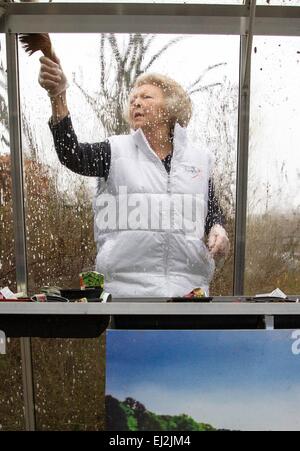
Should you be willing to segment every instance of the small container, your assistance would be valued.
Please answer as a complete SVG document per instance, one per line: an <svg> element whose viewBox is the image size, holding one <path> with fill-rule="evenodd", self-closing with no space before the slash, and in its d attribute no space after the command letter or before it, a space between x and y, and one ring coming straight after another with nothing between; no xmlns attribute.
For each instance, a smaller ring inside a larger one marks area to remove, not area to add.
<svg viewBox="0 0 300 451"><path fill-rule="evenodd" d="M104 287L104 275L95 271L87 271L79 274L80 278L80 287L83 291L84 290L88 288L99 288L103 289Z"/></svg>
<svg viewBox="0 0 300 451"><path fill-rule="evenodd" d="M47 302L47 295L45 293L41 293L39 294L35 294L35 295L31 297L32 301L37 302Z"/></svg>

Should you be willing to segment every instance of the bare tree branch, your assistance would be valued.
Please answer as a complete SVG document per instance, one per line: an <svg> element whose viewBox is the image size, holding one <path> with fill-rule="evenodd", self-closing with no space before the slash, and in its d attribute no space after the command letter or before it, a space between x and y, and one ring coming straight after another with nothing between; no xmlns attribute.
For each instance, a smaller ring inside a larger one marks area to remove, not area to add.
<svg viewBox="0 0 300 451"><path fill-rule="evenodd" d="M87 102L92 108L94 112L98 115L97 103L97 99L89 94L88 93L81 85L77 82L75 77L73 77L73 82L78 88L84 96L87 101Z"/></svg>
<svg viewBox="0 0 300 451"><path fill-rule="evenodd" d="M110 33L108 39L108 40L110 44L114 55L119 67L122 65L122 58L120 53L115 35L112 33Z"/></svg>
<svg viewBox="0 0 300 451"><path fill-rule="evenodd" d="M226 62L222 62L224 63L219 63L214 65L208 66L194 82L188 87L188 91L200 82L203 78L206 73L218 67L223 66L227 64Z"/></svg>
<svg viewBox="0 0 300 451"><path fill-rule="evenodd" d="M157 36L158 35L151 35L148 39L147 41L145 38L144 43L144 49L146 53L148 51L150 46Z"/></svg>
<svg viewBox="0 0 300 451"><path fill-rule="evenodd" d="M188 91L188 94L191 95L197 92L203 92L208 90L214 87L218 86L222 86L222 83L214 83L209 85L203 86L202 86L194 90L190 91Z"/></svg>
<svg viewBox="0 0 300 451"><path fill-rule="evenodd" d="M105 77L105 71L104 52L105 36L102 32L101 34L100 45L100 82L101 88L104 92L105 87L104 83Z"/></svg>
<svg viewBox="0 0 300 451"><path fill-rule="evenodd" d="M33 130L29 123L29 120L23 109L21 113L22 121L22 128L28 144L28 146L30 153L30 159L33 160L38 160L38 147Z"/></svg>
<svg viewBox="0 0 300 451"><path fill-rule="evenodd" d="M143 39L144 39L140 33L136 33L136 45L137 43L136 50L136 54L133 56L132 61L132 69L133 67L135 77L141 73L141 64L144 57L143 50Z"/></svg>
<svg viewBox="0 0 300 451"><path fill-rule="evenodd" d="M129 37L129 41L127 49L125 53L123 61L125 65L128 60L128 59L130 55L131 50L132 52L134 41L134 34L130 34Z"/></svg>
<svg viewBox="0 0 300 451"><path fill-rule="evenodd" d="M119 134L128 132L128 126L123 115L123 109L128 97L130 89L138 75L146 71L161 56L172 46L181 41L184 37L178 36L168 42L145 63L145 57L149 55L149 49L157 35L147 35L139 33L134 33L130 34L125 46L122 48L119 43L115 34L112 33L108 35L102 32L100 42L100 89L96 96L92 96L76 82L74 83L80 90L100 121L107 134ZM203 92L221 84L216 83L199 87L199 83L205 73L221 65L217 64L209 67L197 79L191 86L193 88L190 93ZM112 54L109 59L107 57L105 43L108 42L112 50ZM113 66L114 70L109 70L108 63Z"/></svg>

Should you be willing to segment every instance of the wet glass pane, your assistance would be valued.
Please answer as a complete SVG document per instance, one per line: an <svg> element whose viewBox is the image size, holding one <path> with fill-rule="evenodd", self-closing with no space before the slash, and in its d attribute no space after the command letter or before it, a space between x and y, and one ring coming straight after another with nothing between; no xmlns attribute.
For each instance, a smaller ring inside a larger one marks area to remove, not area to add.
<svg viewBox="0 0 300 451"><path fill-rule="evenodd" d="M24 430L25 426L24 417L24 401L23 396L22 373L21 361L20 340L18 339L7 339L6 354L4 355L0 354L0 376L1 380L0 397L0 430L6 431Z"/></svg>
<svg viewBox="0 0 300 451"><path fill-rule="evenodd" d="M189 91L193 106L193 115L187 131L189 137L199 149L199 157L209 151L215 156L215 192L227 221L229 237L233 237L237 114L239 37L151 35L56 35L51 36L53 46L68 80L67 101L74 129L81 143L97 143L114 134L130 133L122 113L125 100L137 75L144 71L159 72L173 78ZM94 241L92 200L99 182L96 176L86 177L74 173L61 164L54 147L52 135L47 122L51 115L50 99L37 81L40 66L38 53L29 57L20 48L20 81L23 133L22 137L25 166L27 248L29 293L38 293L44 285L72 288L79 287L79 274L85 267L94 268L97 250ZM103 424L104 388L104 343L97 340L47 340L33 339L34 384L37 422L37 429L101 429ZM232 253L225 266L217 271L211 290L217 294L229 294L232 290ZM72 130L68 129L56 141L70 138ZM187 166L186 176L195 177L194 167ZM188 266L193 272L193 261L187 261ZM195 52L201 52L201 58L195 60ZM131 268L123 255L121 262ZM94 384L87 391L88 380ZM140 295L148 296L142 291Z"/></svg>
<svg viewBox="0 0 300 451"><path fill-rule="evenodd" d="M85 268L93 265L95 250L93 231L91 192L95 184L94 180L89 181L74 174L61 166L53 148L53 142L47 122L49 118L49 97L37 83L37 72L38 56L29 58L20 51L20 86L22 121L22 136L25 171L25 195L28 271L28 289L30 294L39 293L42 287L47 285L65 288L79 288L79 273ZM36 338L32 340L34 386L36 417L36 426L38 430L56 429L63 430L103 430L104 386L104 339L46 340ZM86 120L92 120L92 113L84 112ZM87 126L87 139L93 138ZM78 114L82 99L77 99Z"/></svg>
<svg viewBox="0 0 300 451"><path fill-rule="evenodd" d="M8 110L7 87L5 40L5 35L0 34L0 288L9 287L12 291L16 292L16 278L15 257L13 237L12 185L11 174L11 164L8 129ZM22 375L20 349L20 339L8 339L6 350L6 355L0 354L0 430L20 430L24 429L24 424Z"/></svg>
<svg viewBox="0 0 300 451"><path fill-rule="evenodd" d="M100 339L32 339L35 396L36 422L37 430L104 430L105 426L104 390L105 384L105 351L104 336Z"/></svg>
<svg viewBox="0 0 300 451"><path fill-rule="evenodd" d="M5 35L1 35L0 46L1 44L0 53L0 172L1 176L0 183L0 235L1 239L0 244L0 286L9 286L12 291L16 290L15 277L15 261L13 235L13 225L12 194L11 165L9 142L8 123L8 110L7 87L6 67L5 44Z"/></svg>
<svg viewBox="0 0 300 451"><path fill-rule="evenodd" d="M300 163L299 144L300 134L299 130L300 98L299 82L300 72L300 38L256 37L253 44L251 103L251 119L249 169L249 191L247 237L246 286L246 293L267 293L278 287L287 294L300 294Z"/></svg>
<svg viewBox="0 0 300 451"><path fill-rule="evenodd" d="M52 36L53 45L69 82L67 101L74 129L80 142L96 143L114 134L129 133L129 128L121 113L134 80L138 74L145 71L164 74L176 80L191 95L193 114L187 129L188 138L199 148L199 156L209 151L215 159L214 182L215 196L222 208L231 242L231 253L225 265L220 260L211 289L214 294L230 294L232 290L233 246L237 116L239 38L231 36L133 35L64 35L56 34ZM51 114L49 98L36 81L39 69L39 54L29 57L20 50L21 87L24 130L23 143L27 165L26 191L29 279L30 291L38 290L44 285L53 285L75 287L79 285L79 272L86 266L93 267L96 254L93 238L93 214L91 204L97 183L96 177L84 177L73 173L59 162L54 148L53 141L47 122ZM130 273L131 252L119 259ZM191 168L182 165L179 169L181 177L187 178ZM193 274L194 262L188 255L185 268ZM197 281L189 283L188 288L195 288ZM196 174L195 186L202 179ZM201 54L201 58L194 59L195 52ZM137 294L147 296L147 291L141 291ZM119 297L127 296L120 291ZM65 137L71 134L67 130ZM195 174L190 174L192 181Z"/></svg>

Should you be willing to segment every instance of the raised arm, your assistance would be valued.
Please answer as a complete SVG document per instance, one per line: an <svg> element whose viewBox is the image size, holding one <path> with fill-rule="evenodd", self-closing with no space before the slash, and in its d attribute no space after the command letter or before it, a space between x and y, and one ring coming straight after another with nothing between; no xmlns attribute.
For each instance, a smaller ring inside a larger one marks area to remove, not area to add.
<svg viewBox="0 0 300 451"><path fill-rule="evenodd" d="M66 90L68 86L68 82L66 76L63 71L58 57L53 53L51 59L44 56L40 58L39 84L46 90L50 99L52 111L52 116L49 122L49 125L53 135L56 152L57 152L60 162L71 170L81 175L103 177L107 180L110 164L110 160L111 156L110 145L108 141L101 142L93 144L85 143L79 143L75 132L73 128L67 104Z"/></svg>
<svg viewBox="0 0 300 451"><path fill-rule="evenodd" d="M108 176L110 167L111 153L110 145L109 141L105 141L93 144L87 143L79 143L73 127L70 115L66 115L61 121L54 123L51 117L49 122L49 126L52 132L55 148L60 162L72 171L81 175L89 176L104 177L106 181Z"/></svg>
<svg viewBox="0 0 300 451"><path fill-rule="evenodd" d="M66 117L69 113L69 112L67 104L67 100L66 91L64 91L64 92L54 97L50 97L51 104L52 110L52 123L54 124L59 122Z"/></svg>
<svg viewBox="0 0 300 451"><path fill-rule="evenodd" d="M53 123L58 122L68 115L69 111L68 110L66 95L66 90L68 86L68 82L66 77L61 66L60 61L53 51L51 59L47 57L43 56L40 59L41 66L40 67L39 77L38 79L39 83L47 92L51 102L52 112L52 119Z"/></svg>

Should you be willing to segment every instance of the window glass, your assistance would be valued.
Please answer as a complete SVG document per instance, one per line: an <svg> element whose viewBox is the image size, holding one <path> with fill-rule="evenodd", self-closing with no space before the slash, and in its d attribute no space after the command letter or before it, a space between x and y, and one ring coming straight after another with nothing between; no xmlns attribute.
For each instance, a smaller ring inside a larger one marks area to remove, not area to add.
<svg viewBox="0 0 300 451"><path fill-rule="evenodd" d="M79 274L83 268L90 267L94 262L95 247L93 237L91 194L94 183L78 176L63 168L57 158L48 124L50 103L47 95L37 83L38 73L38 54L29 59L20 48L20 88L22 123L22 139L24 160L28 279L28 288L30 295L40 292L43 286L58 286L64 288L79 287ZM38 430L80 430L84 429L99 430L104 429L104 339L40 339L34 338L32 342L34 388L36 416L36 426ZM93 127L92 113L88 114L88 110L84 112L85 120L79 125L88 131L89 125ZM79 95L77 106L79 108L84 96ZM72 85L72 71L69 76ZM83 119L78 108L77 114Z"/></svg>
<svg viewBox="0 0 300 451"><path fill-rule="evenodd" d="M58 430L62 431L91 430L105 430L104 394L105 386L105 354L104 337L97 339L32 339L33 365L35 400L36 430Z"/></svg>
<svg viewBox="0 0 300 451"><path fill-rule="evenodd" d="M5 35L0 33L0 288L8 287L14 292L16 292L16 265L15 260L12 201L11 161L9 139L8 110L6 63ZM0 430L20 430L24 429L23 394L20 343L20 339L11 339L7 336L6 355L0 355Z"/></svg>
<svg viewBox="0 0 300 451"><path fill-rule="evenodd" d="M69 82L67 101L74 128L80 142L98 142L114 134L129 133L129 128L121 114L123 106L135 77L141 72L158 72L173 78L190 93L193 106L192 118L187 129L188 136L199 148L199 152L209 150L215 159L214 183L216 196L223 210L231 243L231 254L224 267L220 261L210 290L215 294L228 294L232 293L233 245L237 119L239 39L235 36L155 35L98 35L52 34L52 42ZM59 163L47 121L51 114L49 98L37 82L40 55L36 54L30 57L20 50L21 83L24 151L28 172L26 184L29 284L30 290L37 290L44 285L52 285L73 287L78 285L78 276L83 267L93 267L97 250L94 244L92 200L97 184L95 177L85 177L75 174ZM123 58L129 50L124 68L118 59Z"/></svg>
<svg viewBox="0 0 300 451"><path fill-rule="evenodd" d="M287 294L298 294L300 289L300 164L299 144L300 134L298 123L300 95L299 83L300 75L300 38L266 37L254 37L253 46L251 100L251 119L249 167L246 275L246 293L269 292L278 286Z"/></svg>
<svg viewBox="0 0 300 451"><path fill-rule="evenodd" d="M190 92L193 105L193 115L187 131L190 138L199 148L199 152L209 150L216 160L214 175L215 191L223 210L232 244L230 257L225 265L217 269L210 291L215 294L230 294L232 289L235 174L237 117L239 37L158 35L98 35L52 34L53 46L68 80L67 100L73 126L80 142L96 143L114 134L130 133L121 112L135 76L142 71L160 72L173 78ZM94 268L96 252L94 233L92 201L97 188L98 178L77 175L61 164L56 153L48 121L51 115L50 99L37 81L40 65L38 52L29 58L20 47L20 87L22 118L22 139L25 167L25 190L28 273L29 294L37 293L46 285L68 288L79 287L79 273L85 268ZM45 430L54 428L69 429L103 429L104 365L104 340L46 340L32 339L37 428ZM125 67L126 74L120 74L120 54L123 59L130 48ZM95 383L88 394L85 388L91 379ZM65 381L61 390L56 390L60 381ZM56 414L55 406L59 406L59 415ZM147 51L142 49L147 44Z"/></svg>

